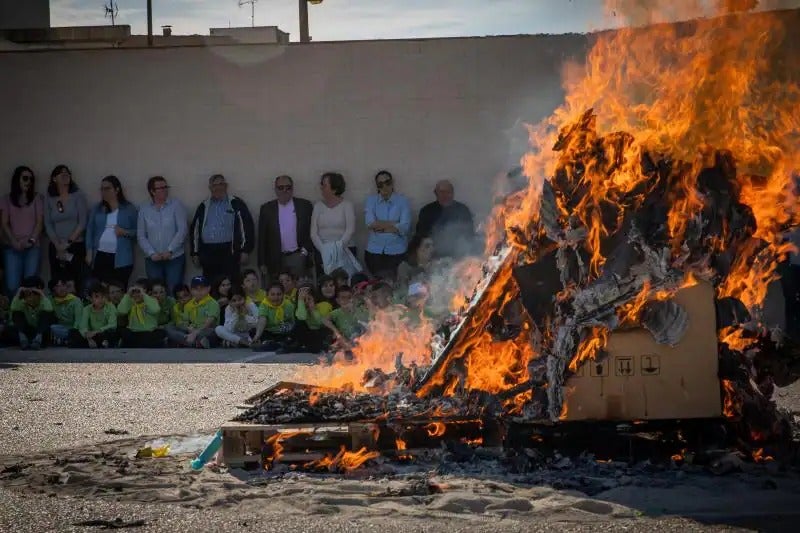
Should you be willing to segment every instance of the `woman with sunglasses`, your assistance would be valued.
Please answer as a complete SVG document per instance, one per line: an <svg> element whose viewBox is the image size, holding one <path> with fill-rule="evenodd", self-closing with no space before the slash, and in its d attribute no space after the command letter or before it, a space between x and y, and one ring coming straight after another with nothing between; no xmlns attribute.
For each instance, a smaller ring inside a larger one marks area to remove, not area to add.
<svg viewBox="0 0 800 533"><path fill-rule="evenodd" d="M101 181L101 201L91 211L86 233L86 263L91 267L93 277L105 283L116 281L126 288L133 269L133 245L136 240L138 213L137 208L126 199L119 178L110 174Z"/></svg>
<svg viewBox="0 0 800 533"><path fill-rule="evenodd" d="M49 254L50 272L53 279L68 279L75 280L79 295L82 287L83 277L83 261L85 253L84 233L87 221L88 209L86 198L73 179L70 170L66 165L60 164L53 169L45 201L44 218L45 230L50 241Z"/></svg>
<svg viewBox="0 0 800 533"><path fill-rule="evenodd" d="M407 249L411 220L411 213L409 201L406 197L394 191L393 177L387 170L380 170L375 177L375 182L378 193L367 198L365 205L365 221L369 231L365 257L366 266L375 277L395 279L398 266L404 259Z"/></svg>
<svg viewBox="0 0 800 533"><path fill-rule="evenodd" d="M44 208L43 198L35 191L35 175L28 166L19 166L13 171L10 194L0 199L0 210L2 214L2 228L7 244L4 250L5 272L5 284L9 294L15 294L23 278L39 275L41 253L40 248L40 238L43 226Z"/></svg>

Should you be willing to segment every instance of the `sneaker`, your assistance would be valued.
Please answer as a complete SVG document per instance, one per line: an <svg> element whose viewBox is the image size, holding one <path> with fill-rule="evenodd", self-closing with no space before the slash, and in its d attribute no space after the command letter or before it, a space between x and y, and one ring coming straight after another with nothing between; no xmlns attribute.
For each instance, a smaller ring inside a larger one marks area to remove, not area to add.
<svg viewBox="0 0 800 533"><path fill-rule="evenodd" d="M109 348L109 344L108 340L103 340L101 344L102 347L105 348Z"/></svg>
<svg viewBox="0 0 800 533"><path fill-rule="evenodd" d="M210 343L208 339L209 338L203 337L196 343L200 346L198 347L205 349L209 349L210 347Z"/></svg>
<svg viewBox="0 0 800 533"><path fill-rule="evenodd" d="M41 350L42 346L42 339L41 335L36 335L32 341L30 345L30 349L36 351L37 351Z"/></svg>
<svg viewBox="0 0 800 533"><path fill-rule="evenodd" d="M28 350L30 347L30 342L27 336L23 333L19 333L19 343L22 350Z"/></svg>

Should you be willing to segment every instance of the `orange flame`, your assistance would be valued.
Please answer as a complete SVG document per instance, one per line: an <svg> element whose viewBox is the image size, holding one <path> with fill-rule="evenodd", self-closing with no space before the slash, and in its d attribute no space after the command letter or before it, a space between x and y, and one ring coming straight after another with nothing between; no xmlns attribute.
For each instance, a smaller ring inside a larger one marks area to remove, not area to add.
<svg viewBox="0 0 800 533"><path fill-rule="evenodd" d="M718 338L720 343L725 344L732 350L744 352L753 347L757 343L757 339L753 338L747 338L744 336L745 332L742 328L732 327L727 327L720 330Z"/></svg>
<svg viewBox="0 0 800 533"><path fill-rule="evenodd" d="M608 329L604 327L591 327L588 331L579 345L576 353L569 365L569 370L574 373L587 359L596 360L606 345L608 340Z"/></svg>
<svg viewBox="0 0 800 533"><path fill-rule="evenodd" d="M723 414L726 418L735 419L740 417L742 405L742 400L735 388L733 384L730 380L722 379L721 381L723 388Z"/></svg>
<svg viewBox="0 0 800 533"><path fill-rule="evenodd" d="M433 422L428 424L425 428L429 436L434 437L440 437L444 435L446 431L446 427L444 423L440 422Z"/></svg>
<svg viewBox="0 0 800 533"><path fill-rule="evenodd" d="M764 454L764 448L760 448L752 451L752 456L753 460L757 463L763 463L773 461L774 459L772 456Z"/></svg>
<svg viewBox="0 0 800 533"><path fill-rule="evenodd" d="M379 456L379 452L369 451L364 447L355 452L347 451L345 447L341 446L339 453L334 456L327 455L323 458L316 461L309 462L303 465L303 469L312 470L317 470L326 469L331 472L349 472L358 468L366 462Z"/></svg>

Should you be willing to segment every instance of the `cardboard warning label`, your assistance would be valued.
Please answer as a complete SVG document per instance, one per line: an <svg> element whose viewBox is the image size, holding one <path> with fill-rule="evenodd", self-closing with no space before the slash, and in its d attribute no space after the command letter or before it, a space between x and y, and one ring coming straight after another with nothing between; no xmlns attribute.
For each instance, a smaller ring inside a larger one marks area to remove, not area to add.
<svg viewBox="0 0 800 533"><path fill-rule="evenodd" d="M660 356L655 354L642 354L641 357L641 362L640 367L642 376L652 376L659 375L660 371Z"/></svg>
<svg viewBox="0 0 800 533"><path fill-rule="evenodd" d="M609 377L609 360L604 361L591 361L586 363L589 365L589 373L591 377Z"/></svg>
<svg viewBox="0 0 800 533"><path fill-rule="evenodd" d="M624 377L631 376L635 375L635 361L634 357L630 356L618 356L614 358L615 364L615 375Z"/></svg>

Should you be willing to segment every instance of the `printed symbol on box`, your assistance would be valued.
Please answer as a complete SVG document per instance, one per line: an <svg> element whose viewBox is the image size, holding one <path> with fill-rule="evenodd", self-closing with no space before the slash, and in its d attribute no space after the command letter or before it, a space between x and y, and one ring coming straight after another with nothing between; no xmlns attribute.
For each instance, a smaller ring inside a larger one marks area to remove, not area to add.
<svg viewBox="0 0 800 533"><path fill-rule="evenodd" d="M660 371L660 357L657 355L641 355L641 374L644 376L650 376L659 375Z"/></svg>
<svg viewBox="0 0 800 533"><path fill-rule="evenodd" d="M617 376L633 376L635 372L634 363L633 357L624 357L615 357L615 372Z"/></svg>
<svg viewBox="0 0 800 533"><path fill-rule="evenodd" d="M591 377L607 377L609 374L609 361L601 361L597 362L593 361L588 362L590 371L589 373Z"/></svg>
<svg viewBox="0 0 800 533"><path fill-rule="evenodd" d="M590 365L594 363L590 361L584 364L580 364L574 374L575 377L584 377L585 375L585 369L587 365Z"/></svg>

